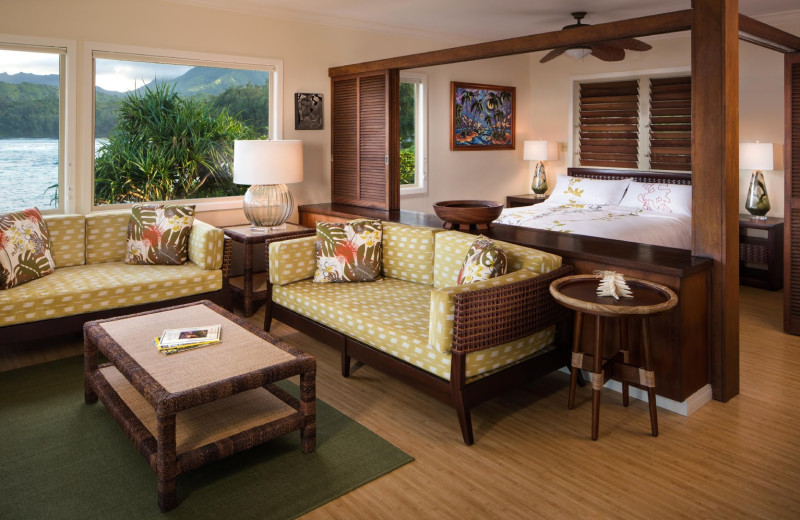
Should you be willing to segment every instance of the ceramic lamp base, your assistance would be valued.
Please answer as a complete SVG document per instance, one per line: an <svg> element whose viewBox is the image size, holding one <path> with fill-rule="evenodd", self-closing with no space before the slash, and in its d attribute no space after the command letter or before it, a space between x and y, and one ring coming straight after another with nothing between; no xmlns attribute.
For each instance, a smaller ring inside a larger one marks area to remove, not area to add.
<svg viewBox="0 0 800 520"><path fill-rule="evenodd" d="M253 185L245 192L243 209L247 219L251 222L253 231L272 229L283 225L292 213L294 205L293 196L284 183L272 185Z"/></svg>

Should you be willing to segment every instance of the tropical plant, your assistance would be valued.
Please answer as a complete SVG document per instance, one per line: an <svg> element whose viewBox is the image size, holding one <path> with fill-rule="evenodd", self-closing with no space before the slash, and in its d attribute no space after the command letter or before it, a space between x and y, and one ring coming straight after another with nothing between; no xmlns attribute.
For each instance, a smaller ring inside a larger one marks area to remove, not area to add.
<svg viewBox="0 0 800 520"><path fill-rule="evenodd" d="M416 180L415 175L416 171L415 156L415 149L414 145L409 147L400 149L400 185L414 184Z"/></svg>
<svg viewBox="0 0 800 520"><path fill-rule="evenodd" d="M231 172L233 141L237 139L254 139L260 136L252 129L223 110L214 115L207 103L192 99L182 99L169 84L156 83L139 91L130 92L118 107L119 123L98 151L95 163L95 204L106 204L213 197L242 194L247 187L233 184Z"/></svg>

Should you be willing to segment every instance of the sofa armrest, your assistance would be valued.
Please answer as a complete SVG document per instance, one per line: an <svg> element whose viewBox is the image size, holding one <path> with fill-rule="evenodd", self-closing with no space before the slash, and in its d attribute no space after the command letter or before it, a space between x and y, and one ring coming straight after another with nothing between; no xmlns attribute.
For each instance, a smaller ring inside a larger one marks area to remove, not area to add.
<svg viewBox="0 0 800 520"><path fill-rule="evenodd" d="M297 281L313 277L316 269L316 259L315 230L310 229L305 231L299 231L296 235L280 237L265 242L265 264L267 271L267 279L271 284L284 285Z"/></svg>
<svg viewBox="0 0 800 520"><path fill-rule="evenodd" d="M489 348L522 338L554 325L568 313L550 295L549 286L552 281L573 272L572 266L563 266L551 272L541 275L528 269L524 269L485 281L432 290L429 341L432 347L441 352L467 352Z"/></svg>
<svg viewBox="0 0 800 520"><path fill-rule="evenodd" d="M188 253L189 260L202 269L207 270L222 269L224 260L225 243L223 230L196 219L194 219L189 238Z"/></svg>

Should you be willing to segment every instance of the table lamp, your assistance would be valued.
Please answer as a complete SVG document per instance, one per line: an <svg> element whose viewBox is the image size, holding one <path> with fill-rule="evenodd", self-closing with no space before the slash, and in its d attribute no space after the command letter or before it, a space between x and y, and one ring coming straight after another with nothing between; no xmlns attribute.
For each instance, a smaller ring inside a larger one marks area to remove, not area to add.
<svg viewBox="0 0 800 520"><path fill-rule="evenodd" d="M301 182L303 178L303 165L302 140L236 140L234 146L233 182L237 184L246 184L251 186L244 195L244 212L251 224L251 230L264 232L268 229L282 226L292 213L294 205L293 197L285 184Z"/></svg>
<svg viewBox="0 0 800 520"><path fill-rule="evenodd" d="M557 155L556 142L541 141L524 141L524 147L523 156L524 160L534 160L538 161L535 170L532 182L531 188L538 198L544 198L548 189L546 173L545 172L543 161L556 159Z"/></svg>
<svg viewBox="0 0 800 520"><path fill-rule="evenodd" d="M762 170L772 170L774 166L774 152L772 143L757 143L740 143L739 150L739 169L753 170L748 192L745 203L745 207L753 220L766 220L766 214L770 209L770 203L768 198Z"/></svg>

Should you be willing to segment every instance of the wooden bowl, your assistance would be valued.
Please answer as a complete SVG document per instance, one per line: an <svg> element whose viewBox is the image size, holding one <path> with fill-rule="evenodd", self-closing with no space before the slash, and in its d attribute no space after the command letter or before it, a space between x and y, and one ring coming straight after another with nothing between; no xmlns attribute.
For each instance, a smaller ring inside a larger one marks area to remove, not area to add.
<svg viewBox="0 0 800 520"><path fill-rule="evenodd" d="M495 201L471 200L453 200L436 202L433 206L434 210L437 216L445 222L444 227L450 229L459 229L459 225L465 225L471 228L476 228L480 226L491 227L491 223L499 216L503 208L503 204Z"/></svg>

